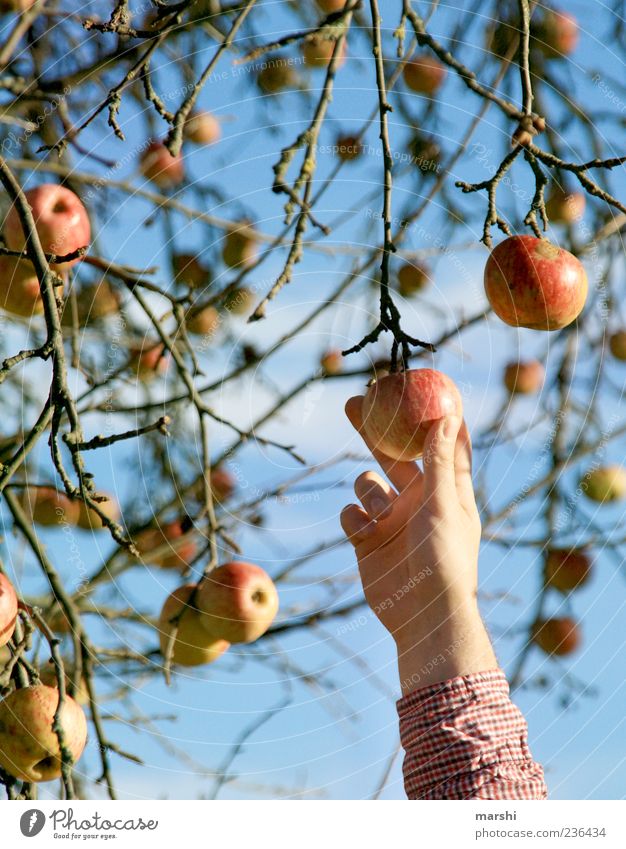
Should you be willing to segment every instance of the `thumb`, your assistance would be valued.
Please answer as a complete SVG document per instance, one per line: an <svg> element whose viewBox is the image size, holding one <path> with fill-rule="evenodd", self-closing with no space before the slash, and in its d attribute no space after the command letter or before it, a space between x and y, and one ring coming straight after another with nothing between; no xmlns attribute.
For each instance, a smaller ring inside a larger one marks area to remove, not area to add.
<svg viewBox="0 0 626 849"><path fill-rule="evenodd" d="M431 428L426 439L423 456L424 474L424 482L423 495L425 506L437 511L444 510L446 506L456 503L457 497L455 474L455 446L461 423L461 418L457 416L447 416L437 421Z"/></svg>

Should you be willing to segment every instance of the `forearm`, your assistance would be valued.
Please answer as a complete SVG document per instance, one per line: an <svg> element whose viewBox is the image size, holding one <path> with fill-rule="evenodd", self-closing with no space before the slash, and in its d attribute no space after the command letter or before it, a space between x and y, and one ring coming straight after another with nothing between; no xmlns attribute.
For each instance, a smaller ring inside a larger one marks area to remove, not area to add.
<svg viewBox="0 0 626 849"><path fill-rule="evenodd" d="M398 653L398 664L402 695L406 696L415 689L461 676L493 669L498 665L492 646L474 599L467 601L447 604L441 603L423 611L394 634Z"/></svg>

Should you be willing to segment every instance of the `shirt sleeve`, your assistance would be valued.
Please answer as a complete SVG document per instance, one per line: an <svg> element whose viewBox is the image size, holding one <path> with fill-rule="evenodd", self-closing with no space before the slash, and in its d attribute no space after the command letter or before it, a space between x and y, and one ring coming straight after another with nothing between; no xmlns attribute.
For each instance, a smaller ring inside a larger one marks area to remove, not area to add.
<svg viewBox="0 0 626 849"><path fill-rule="evenodd" d="M456 799L529 800L546 799L547 793L542 767L534 761L528 746L526 722L520 711L510 700L508 683L502 671L498 669L458 677L416 690L397 702L401 740L405 753L403 768L405 789L409 799Z"/></svg>

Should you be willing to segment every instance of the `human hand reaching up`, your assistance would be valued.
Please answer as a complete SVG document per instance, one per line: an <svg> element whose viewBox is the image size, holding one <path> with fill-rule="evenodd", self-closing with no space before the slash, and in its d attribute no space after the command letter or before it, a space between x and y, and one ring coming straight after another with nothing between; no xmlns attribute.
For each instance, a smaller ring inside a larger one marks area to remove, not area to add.
<svg viewBox="0 0 626 849"><path fill-rule="evenodd" d="M477 572L480 537L480 522L471 480L471 441L465 424L458 417L448 417L435 423L429 433L425 444L422 469L415 463L392 460L372 449L362 431L361 396L348 399L346 415L361 434L389 481L372 471L364 472L355 482L355 492L362 506L350 503L341 513L341 526L355 548L365 595L369 606L396 641L403 693L459 675L493 669L497 663L477 607Z"/></svg>

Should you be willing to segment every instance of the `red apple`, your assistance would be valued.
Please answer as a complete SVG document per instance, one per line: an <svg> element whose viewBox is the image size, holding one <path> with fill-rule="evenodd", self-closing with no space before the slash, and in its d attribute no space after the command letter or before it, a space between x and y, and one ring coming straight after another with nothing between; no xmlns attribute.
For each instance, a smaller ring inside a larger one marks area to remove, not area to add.
<svg viewBox="0 0 626 849"><path fill-rule="evenodd" d="M618 330L611 335L609 339L609 348L612 355L617 359L621 361L626 361L626 330Z"/></svg>
<svg viewBox="0 0 626 849"><path fill-rule="evenodd" d="M280 92L295 85L297 81L296 75L293 69L287 62L287 61L279 56L271 56L265 61L257 76L256 81L261 91L266 94L272 95Z"/></svg>
<svg viewBox="0 0 626 849"><path fill-rule="evenodd" d="M596 469L587 473L580 482L580 488L589 499L600 503L625 500L626 496L626 469L618 465L611 465Z"/></svg>
<svg viewBox="0 0 626 849"><path fill-rule="evenodd" d="M185 284L192 288L202 288L206 286L209 281L209 273L197 256L193 254L182 253L180 254L175 254L172 258L173 269L176 282Z"/></svg>
<svg viewBox="0 0 626 849"><path fill-rule="evenodd" d="M86 505L82 500L78 502L80 510L78 520L78 526L86 530L102 530L106 528L98 514ZM118 522L120 518L120 510L119 505L115 497L107 493L99 493L98 496L106 495L108 500L101 502L97 502L99 508L112 522Z"/></svg>
<svg viewBox="0 0 626 849"><path fill-rule="evenodd" d="M539 238L525 235L509 237L494 248L489 256L484 273L484 284L487 297L495 313L508 325L550 331L562 328L572 323L584 308L588 287L586 273L580 261L569 252Z"/></svg>
<svg viewBox="0 0 626 849"><path fill-rule="evenodd" d="M258 241L254 230L248 221L243 221L232 226L225 234L222 249L222 257L225 264L232 268L246 268L252 265L256 257L258 246Z"/></svg>
<svg viewBox="0 0 626 849"><path fill-rule="evenodd" d="M543 384L545 376L545 371L543 366L538 360L529 360L531 361L509 363L505 368L504 375L504 384L509 393L514 394L533 394L539 391Z"/></svg>
<svg viewBox="0 0 626 849"><path fill-rule="evenodd" d="M0 573L0 647L5 646L12 637L15 626L18 608L18 600L14 589L11 583L4 575Z"/></svg>
<svg viewBox="0 0 626 849"><path fill-rule="evenodd" d="M226 640L214 637L202 626L202 615L195 606L189 606L190 597L196 588L196 584L188 584L180 587L168 596L160 613L158 625L161 653L165 655L173 624L170 620L185 609L178 622L178 627L174 643L172 659L174 663L189 667L210 664L218 658L230 647Z"/></svg>
<svg viewBox="0 0 626 849"><path fill-rule="evenodd" d="M229 470L222 466L210 470L210 484L213 498L216 502L220 503L225 501L232 496L236 488L236 482L235 478Z"/></svg>
<svg viewBox="0 0 626 849"><path fill-rule="evenodd" d="M42 313L44 309L41 295L39 282L33 266L28 260L20 260L15 257L0 254L0 307L6 311L19 316L28 317Z"/></svg>
<svg viewBox="0 0 626 849"><path fill-rule="evenodd" d="M349 162L359 158L363 151L363 145L358 137L351 135L338 136L335 145L335 149L340 159L344 162Z"/></svg>
<svg viewBox="0 0 626 849"><path fill-rule="evenodd" d="M0 702L0 766L13 776L23 781L32 782L49 781L61 777L61 756L58 737L53 728L54 717L59 701L59 694L56 688L43 685L36 685L13 691ZM65 743L75 762L81 757L87 738L87 725L84 713L74 699L66 695L60 718Z"/></svg>
<svg viewBox="0 0 626 849"><path fill-rule="evenodd" d="M569 617L557 617L539 621L532 627L532 640L547 654L562 656L570 654L576 650L580 643L580 633L577 623Z"/></svg>
<svg viewBox="0 0 626 849"><path fill-rule="evenodd" d="M26 191L25 197L30 206L43 250L48 254L59 256L65 256L89 245L91 236L90 224L87 212L83 204L76 194L63 186L48 183ZM4 224L4 234L7 247L12 250L23 250L25 246L25 236L16 206L11 205ZM79 258L63 263L52 264L51 267L60 270L66 269L78 262Z"/></svg>
<svg viewBox="0 0 626 849"><path fill-rule="evenodd" d="M347 0L317 0L317 4L326 15L343 10L346 4Z"/></svg>
<svg viewBox="0 0 626 849"><path fill-rule="evenodd" d="M213 306L206 306L198 309L191 308L187 314L185 320L187 331L193 334L205 336L211 336L215 334L220 324L220 317L218 312Z"/></svg>
<svg viewBox="0 0 626 849"><path fill-rule="evenodd" d="M584 215L586 203L586 197L584 193L580 192L569 192L565 190L560 186L554 185L546 202L546 210L549 220L554 223L567 224L572 224L580 220Z"/></svg>
<svg viewBox="0 0 626 849"><path fill-rule="evenodd" d="M545 13L543 19L537 28L536 44L547 59L553 59L564 58L572 53L578 44L579 36L579 28L576 18L570 14L560 11L548 9Z"/></svg>
<svg viewBox="0 0 626 849"><path fill-rule="evenodd" d="M23 505L26 511L35 523L42 526L58 526L64 524L75 526L78 522L80 507L79 502L72 500L64 493L52 487L30 487L24 491L23 500Z"/></svg>
<svg viewBox="0 0 626 849"><path fill-rule="evenodd" d="M129 363L130 367L142 381L148 382L158 375L166 372L168 367L169 354L164 353L165 349L164 345L158 342L150 342L140 347L134 347L130 350L131 355Z"/></svg>
<svg viewBox="0 0 626 849"><path fill-rule="evenodd" d="M442 85L445 80L447 73L447 68L439 60L428 54L425 54L415 59L408 61L404 67L403 72L403 77L406 84L411 90L422 94L433 95Z"/></svg>
<svg viewBox="0 0 626 849"><path fill-rule="evenodd" d="M366 435L376 449L392 459L406 461L417 459L422 455L426 436L435 421L449 415L462 416L462 400L456 385L447 375L433 369L413 369L405 372L390 374L375 381L369 388L362 402L363 427Z"/></svg>
<svg viewBox="0 0 626 849"><path fill-rule="evenodd" d="M149 180L162 189L171 189L181 184L184 180L185 175L182 154L172 156L168 149L160 141L152 141L141 156L140 165L141 172L145 178Z"/></svg>
<svg viewBox="0 0 626 849"><path fill-rule="evenodd" d="M587 582L591 574L592 563L587 551L575 549L553 549L549 551L546 561L545 578L547 585L565 593L575 589Z"/></svg>
<svg viewBox="0 0 626 849"><path fill-rule="evenodd" d="M328 375L335 375L342 372L344 364L344 358L340 349L329 349L320 357L320 365L323 372Z"/></svg>
<svg viewBox="0 0 626 849"><path fill-rule="evenodd" d="M409 297L423 290L427 287L430 281L429 272L427 268L423 265L411 262L407 262L397 271L398 289L402 297Z"/></svg>
<svg viewBox="0 0 626 849"><path fill-rule="evenodd" d="M158 527L144 529L136 536L135 543L137 549L142 556L142 560L149 564L160 568L177 570L181 572L186 571L197 553L197 542L187 524L185 520L174 520Z"/></svg>
<svg viewBox="0 0 626 849"><path fill-rule="evenodd" d="M255 296L252 290L244 286L240 286L229 293L226 297L224 303L224 309L228 312L234 315L248 315L251 311L255 302Z"/></svg>
<svg viewBox="0 0 626 849"><path fill-rule="evenodd" d="M196 605L203 615L201 621L208 633L216 637L225 639L232 643L250 643L262 636L271 625L278 611L279 601L274 583L264 570L258 566L247 562L229 562L216 569L203 579L199 586Z"/></svg>
<svg viewBox="0 0 626 849"><path fill-rule="evenodd" d="M184 123L184 134L187 139L192 142L199 145L211 145L219 141L222 134L221 125L219 121L212 113L205 111L199 111L191 114Z"/></svg>
<svg viewBox="0 0 626 849"><path fill-rule="evenodd" d="M320 68L327 67L331 60L335 47L336 39L324 38L318 35L314 35L307 38L302 45L302 52L306 64L314 68ZM335 67L338 69L344 65L346 53L346 39L344 38L340 45L338 59Z"/></svg>

